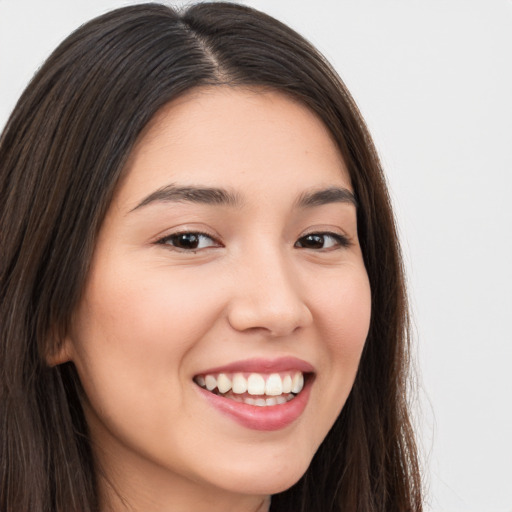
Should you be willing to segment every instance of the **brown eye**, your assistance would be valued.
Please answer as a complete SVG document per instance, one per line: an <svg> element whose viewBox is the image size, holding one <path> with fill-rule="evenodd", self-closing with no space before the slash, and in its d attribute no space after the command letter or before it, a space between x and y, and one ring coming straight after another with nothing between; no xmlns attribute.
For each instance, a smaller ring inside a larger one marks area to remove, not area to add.
<svg viewBox="0 0 512 512"><path fill-rule="evenodd" d="M302 237L295 243L295 247L316 250L321 250L330 249L338 247L346 247L349 245L349 241L344 236L333 233L312 233Z"/></svg>
<svg viewBox="0 0 512 512"><path fill-rule="evenodd" d="M164 238L158 242L159 244L168 245L180 250L187 251L194 251L210 247L214 247L218 245L214 239L206 234L193 232L187 232L183 233L179 233L173 234Z"/></svg>
<svg viewBox="0 0 512 512"><path fill-rule="evenodd" d="M312 234L301 238L297 242L296 246L303 248L314 249L322 249L324 245L324 236L317 234Z"/></svg>

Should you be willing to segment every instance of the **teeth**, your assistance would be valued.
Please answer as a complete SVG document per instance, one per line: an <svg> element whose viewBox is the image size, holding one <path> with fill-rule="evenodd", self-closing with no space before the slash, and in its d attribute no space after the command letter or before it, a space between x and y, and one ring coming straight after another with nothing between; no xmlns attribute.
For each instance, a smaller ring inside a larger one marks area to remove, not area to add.
<svg viewBox="0 0 512 512"><path fill-rule="evenodd" d="M259 374L254 373L249 376L248 381L248 393L251 395L261 395L265 393L265 381L263 377Z"/></svg>
<svg viewBox="0 0 512 512"><path fill-rule="evenodd" d="M265 385L265 394L271 396L277 396L282 394L283 390L283 386L281 378L279 374L271 374L268 378Z"/></svg>
<svg viewBox="0 0 512 512"><path fill-rule="evenodd" d="M282 384L282 392L285 393L290 393L292 389L292 379L290 375L286 375L283 379Z"/></svg>
<svg viewBox="0 0 512 512"><path fill-rule="evenodd" d="M298 372L294 375L292 383L292 392L296 394L300 392L303 388L304 384L304 378L302 372Z"/></svg>
<svg viewBox="0 0 512 512"><path fill-rule="evenodd" d="M245 393L247 390L247 382L243 375L239 373L234 375L233 379L232 386L233 393L240 394Z"/></svg>
<svg viewBox="0 0 512 512"><path fill-rule="evenodd" d="M225 393L231 389L232 385L231 381L225 374L221 373L219 375L217 379L217 387L220 393Z"/></svg>
<svg viewBox="0 0 512 512"><path fill-rule="evenodd" d="M211 391L217 387L217 382L215 378L211 375L206 375L205 379L205 383L206 387L209 391Z"/></svg>
<svg viewBox="0 0 512 512"><path fill-rule="evenodd" d="M301 392L304 386L304 376L302 372L281 373L274 373L269 375L256 373L252 373L247 378L241 373L236 373L232 375L221 373L216 376L210 374L197 376L195 380L198 385L210 391L217 389L220 394L225 394L231 391L231 395L242 395L246 393L255 396L277 397L264 399L265 398L252 399L244 397L240 397L243 402L261 406L266 405L274 405L283 403L294 397L291 393L295 395Z"/></svg>

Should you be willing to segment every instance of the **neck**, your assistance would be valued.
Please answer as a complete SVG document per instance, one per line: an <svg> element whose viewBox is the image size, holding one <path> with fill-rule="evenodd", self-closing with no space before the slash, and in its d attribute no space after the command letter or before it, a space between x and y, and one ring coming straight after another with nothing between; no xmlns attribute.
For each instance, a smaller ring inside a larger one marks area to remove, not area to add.
<svg viewBox="0 0 512 512"><path fill-rule="evenodd" d="M239 494L205 485L201 486L196 482L192 482L182 478L170 478L160 479L153 473L150 479L140 478L140 474L136 475L128 475L124 473L107 479L99 476L98 484L100 492L100 511L105 512L194 512L200 510L208 510L208 512L269 512L271 500L270 496Z"/></svg>
<svg viewBox="0 0 512 512"><path fill-rule="evenodd" d="M173 496L171 501L165 503L159 502L146 496L139 496L135 501L131 495L130 497L122 496L116 492L110 492L107 497L106 493L102 493L101 506L100 510L104 512L146 512L150 510L152 512L197 512L197 510L207 510L210 512L269 512L271 500L271 496L261 497L247 497L244 499L218 500L218 498L212 498L212 500L205 500L199 499L195 496L189 496L186 498Z"/></svg>

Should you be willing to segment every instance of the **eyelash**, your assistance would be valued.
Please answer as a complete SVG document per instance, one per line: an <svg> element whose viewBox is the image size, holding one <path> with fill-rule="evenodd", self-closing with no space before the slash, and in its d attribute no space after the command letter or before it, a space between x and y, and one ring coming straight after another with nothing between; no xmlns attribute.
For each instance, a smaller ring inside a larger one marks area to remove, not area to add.
<svg viewBox="0 0 512 512"><path fill-rule="evenodd" d="M159 245L164 245L169 246L176 250L184 252L192 252L194 253L200 250L205 249L205 247L200 247L188 248L178 247L170 242L174 240L177 241L180 237L184 237L188 235L193 236L200 240L205 238L209 239L214 243L208 247L217 247L221 245L213 236L207 233L200 232L196 231L184 231L171 234L160 239L156 243Z"/></svg>
<svg viewBox="0 0 512 512"><path fill-rule="evenodd" d="M158 240L155 244L169 246L176 250L183 252L190 252L195 253L198 251L211 247L218 247L223 245L211 235L207 233L194 231L182 231L166 236ZM350 240L345 236L337 233L329 232L313 232L302 236L295 242L294 247L321 251L329 251L341 248L348 248L351 244ZM180 238L186 236L195 237L198 243L205 238L210 239L213 243L205 247L179 247L175 244ZM325 238L332 238L336 243L329 247L307 247L302 245L307 238L310 238L310 242L325 244Z"/></svg>
<svg viewBox="0 0 512 512"><path fill-rule="evenodd" d="M328 232L314 232L301 236L294 245L294 247L308 248L297 245L303 240L309 238L323 239L324 244L325 242L325 238L331 238L336 242L334 246L326 248L325 247L315 249L322 251L334 250L340 248L348 248L351 244L350 240L345 236L338 233ZM309 248L314 250L314 248Z"/></svg>

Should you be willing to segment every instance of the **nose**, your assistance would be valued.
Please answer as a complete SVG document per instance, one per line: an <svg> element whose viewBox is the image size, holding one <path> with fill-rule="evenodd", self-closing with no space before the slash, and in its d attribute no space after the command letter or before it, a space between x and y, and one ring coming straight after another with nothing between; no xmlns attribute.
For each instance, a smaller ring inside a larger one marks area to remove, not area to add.
<svg viewBox="0 0 512 512"><path fill-rule="evenodd" d="M293 266L278 254L257 255L253 253L252 257L242 263L234 276L234 292L228 308L228 321L233 328L239 331L254 331L261 330L273 337L283 337L291 334L298 329L309 326L313 320L313 315L306 302L305 292L300 285L299 280L293 274Z"/></svg>

